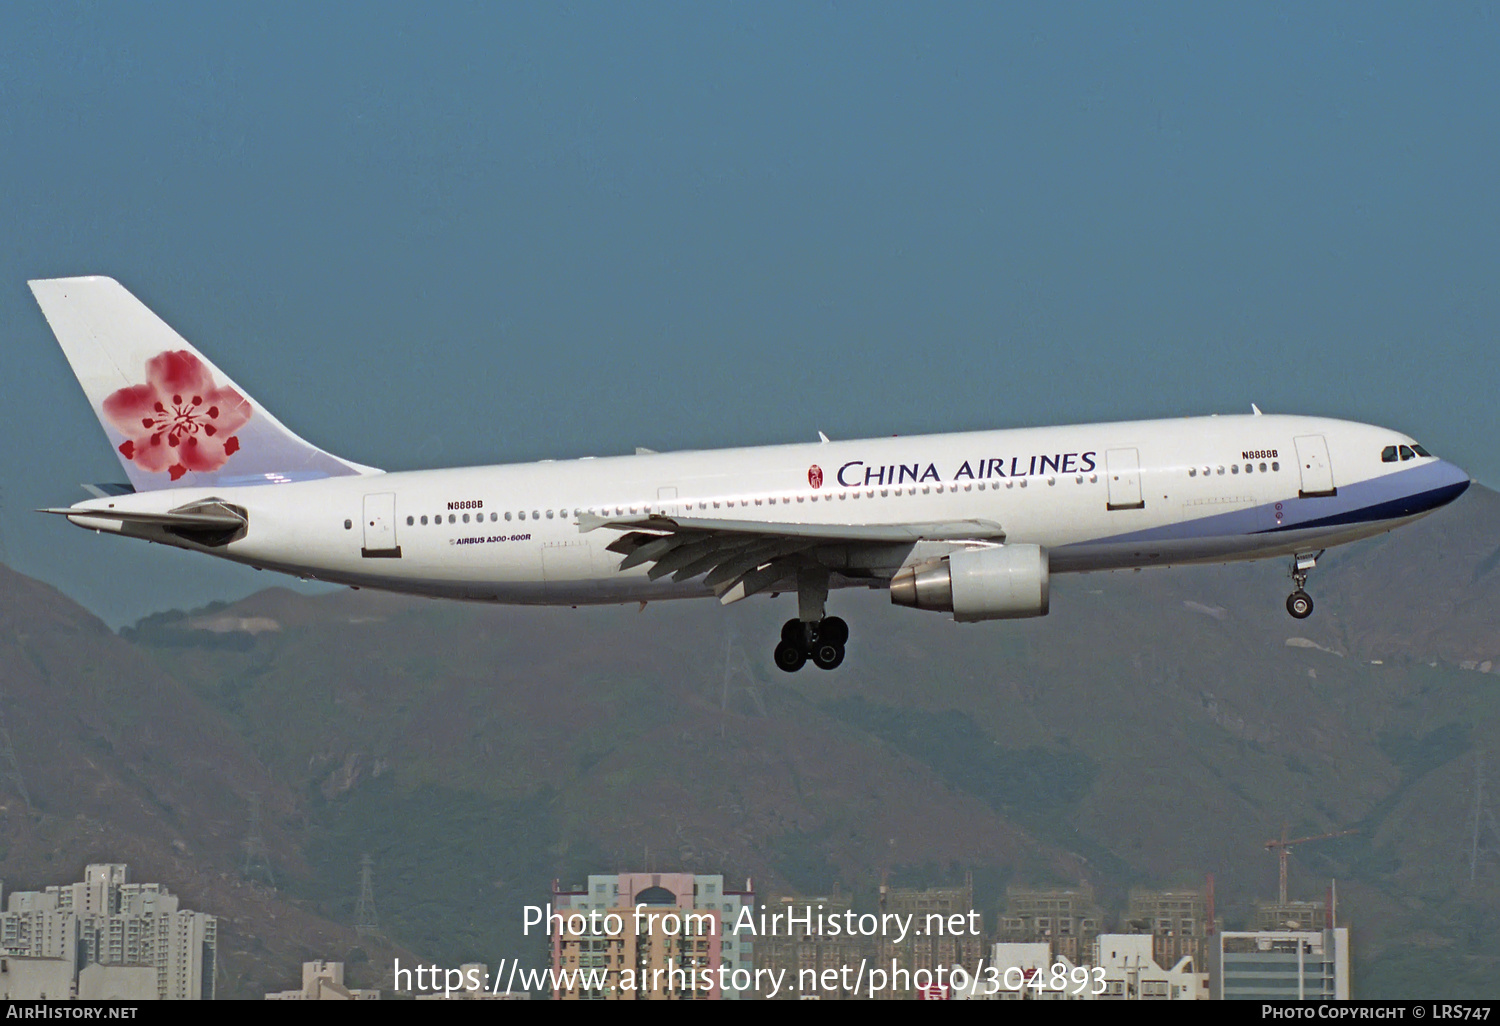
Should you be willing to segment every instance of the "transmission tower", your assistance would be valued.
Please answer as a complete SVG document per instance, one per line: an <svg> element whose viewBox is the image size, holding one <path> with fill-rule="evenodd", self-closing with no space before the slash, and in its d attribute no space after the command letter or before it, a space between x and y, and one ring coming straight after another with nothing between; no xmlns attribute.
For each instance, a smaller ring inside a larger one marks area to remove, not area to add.
<svg viewBox="0 0 1500 1026"><path fill-rule="evenodd" d="M368 854L362 854L360 861L360 891L355 911L355 932L362 938L377 937L380 933L377 912L373 893L372 870L372 860Z"/></svg>
<svg viewBox="0 0 1500 1026"><path fill-rule="evenodd" d="M24 802L29 813L33 807L19 767L3 710L0 708L0 759L5 777L12 785Z"/></svg>
<svg viewBox="0 0 1500 1026"><path fill-rule="evenodd" d="M1500 855L1500 827L1487 801L1485 791L1484 762L1482 753L1476 752L1474 798L1471 820L1472 825L1470 855L1470 880L1471 886L1475 883L1479 861L1486 856Z"/></svg>
<svg viewBox="0 0 1500 1026"><path fill-rule="evenodd" d="M263 878L273 890L276 886L267 847L261 831L261 795L257 792L252 792L249 797L250 807L250 816L249 829L243 844L245 855L241 874L248 880Z"/></svg>
<svg viewBox="0 0 1500 1026"><path fill-rule="evenodd" d="M721 692L721 737L725 734L727 712L732 690L742 690L749 696L762 718L767 714L761 694L759 683L752 672L748 658L735 632L731 631L725 640L724 655L724 671ZM742 677L743 683L736 686L735 680Z"/></svg>

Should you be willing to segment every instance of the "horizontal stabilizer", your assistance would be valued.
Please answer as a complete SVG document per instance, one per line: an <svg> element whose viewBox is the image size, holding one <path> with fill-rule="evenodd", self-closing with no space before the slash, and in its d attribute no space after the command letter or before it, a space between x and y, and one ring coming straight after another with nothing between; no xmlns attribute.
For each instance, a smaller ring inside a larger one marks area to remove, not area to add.
<svg viewBox="0 0 1500 1026"><path fill-rule="evenodd" d="M96 498L104 498L134 493L134 488L126 483L103 483L101 484L81 484L80 487L87 493Z"/></svg>
<svg viewBox="0 0 1500 1026"><path fill-rule="evenodd" d="M113 521L123 525L163 529L176 536L210 546L224 545L238 537L248 528L248 515L244 509L214 498L163 512L124 510L106 507L77 506L64 508L43 508L37 512L65 516L80 526L93 526L86 521Z"/></svg>

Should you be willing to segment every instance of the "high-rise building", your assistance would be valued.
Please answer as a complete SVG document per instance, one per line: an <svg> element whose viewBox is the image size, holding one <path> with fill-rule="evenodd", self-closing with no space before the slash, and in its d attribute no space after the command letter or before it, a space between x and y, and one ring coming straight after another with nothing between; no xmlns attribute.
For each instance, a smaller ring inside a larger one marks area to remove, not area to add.
<svg viewBox="0 0 1500 1026"><path fill-rule="evenodd" d="M1330 921L1331 902L1300 901L1262 902L1257 904L1254 924L1256 931L1307 931L1318 932L1337 924Z"/></svg>
<svg viewBox="0 0 1500 1026"><path fill-rule="evenodd" d="M982 918L973 908L972 882L968 879L963 886L944 888L892 888L881 884L879 913L909 918L912 927L903 938L898 932L881 931L878 945L880 966L892 970L892 987L885 996L896 998L912 998L921 978L931 982L928 990L941 986L934 981L946 978L954 965L975 967L984 949L984 932ZM901 969L920 975L908 977L898 974Z"/></svg>
<svg viewBox="0 0 1500 1026"><path fill-rule="evenodd" d="M852 911L852 899L836 891L830 895L810 896L782 896L765 908L766 922L776 924L778 928L758 937L755 948L755 966L788 981L776 996L787 999L798 999L806 991L826 1000L840 1000L863 996L853 992L851 978L842 970L879 958L875 938L841 932L835 935L818 928L820 914L830 917L842 916Z"/></svg>
<svg viewBox="0 0 1500 1026"><path fill-rule="evenodd" d="M1103 910L1095 901L1090 887L1042 889L1011 886L1006 889L1006 909L1001 918L998 940L1010 943L1050 943L1053 955L1062 955L1075 965L1086 962L1091 956L1093 942L1101 930Z"/></svg>
<svg viewBox="0 0 1500 1026"><path fill-rule="evenodd" d="M1224 933L1220 935L1220 997L1224 999L1281 1000L1346 1000L1351 997L1348 931L1345 927L1318 931L1277 930Z"/></svg>
<svg viewBox="0 0 1500 1026"><path fill-rule="evenodd" d="M50 886L41 891L10 893L5 913L0 913L0 950L9 955L64 959L78 970L87 965L150 967L157 973L157 996L163 999L213 999L217 959L217 917L180 908L178 898L158 883L130 883L125 864L97 864L86 867L82 882Z"/></svg>
<svg viewBox="0 0 1500 1026"><path fill-rule="evenodd" d="M1211 961L1210 941L1218 926L1208 920L1208 898L1205 891L1196 889L1159 891L1132 889L1129 895L1126 932L1152 935L1152 956L1159 966L1175 966L1183 957L1190 957L1198 971L1205 971Z"/></svg>
<svg viewBox="0 0 1500 1026"><path fill-rule="evenodd" d="M623 873L591 875L584 889L564 890L554 883L548 932L552 942L552 966L559 985L554 988L554 998L600 1000L697 999L734 999L741 996L740 980L747 992L753 979L754 947L748 935L742 936L735 929L742 907L753 906L754 898L749 880L744 890L727 890L722 876L681 873Z"/></svg>

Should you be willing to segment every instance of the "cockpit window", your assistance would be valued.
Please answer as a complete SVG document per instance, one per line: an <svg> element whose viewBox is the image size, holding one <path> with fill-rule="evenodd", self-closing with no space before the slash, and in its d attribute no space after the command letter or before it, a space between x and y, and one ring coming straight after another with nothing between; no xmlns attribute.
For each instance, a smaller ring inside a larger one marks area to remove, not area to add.
<svg viewBox="0 0 1500 1026"><path fill-rule="evenodd" d="M1405 461L1415 458L1416 454L1411 447L1404 445L1400 445L1400 460Z"/></svg>
<svg viewBox="0 0 1500 1026"><path fill-rule="evenodd" d="M1387 463L1396 462L1398 457L1397 452L1397 447L1393 445L1384 448L1381 453L1381 461Z"/></svg>
<svg viewBox="0 0 1500 1026"><path fill-rule="evenodd" d="M1418 457L1431 458L1431 453L1419 444L1413 443L1412 448Z"/></svg>

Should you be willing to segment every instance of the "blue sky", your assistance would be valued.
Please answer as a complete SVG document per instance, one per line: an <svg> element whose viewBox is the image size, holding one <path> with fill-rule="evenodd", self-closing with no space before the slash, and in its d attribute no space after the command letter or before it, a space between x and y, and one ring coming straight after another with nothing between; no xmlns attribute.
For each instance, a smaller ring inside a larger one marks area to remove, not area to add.
<svg viewBox="0 0 1500 1026"><path fill-rule="evenodd" d="M1494 84L1500 15L1493 5L762 4L97 5L9 4L0 16L0 329L9 358L0 524L11 565L54 583L113 623L280 583L263 574L81 532L29 510L80 499L79 482L120 480L122 474L25 285L27 278L99 272L120 279L294 429L339 455L391 469L810 439L819 428L836 437L1263 409L1347 417L1403 429L1494 486L1495 329L1500 323L1500 91Z"/></svg>

